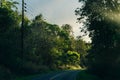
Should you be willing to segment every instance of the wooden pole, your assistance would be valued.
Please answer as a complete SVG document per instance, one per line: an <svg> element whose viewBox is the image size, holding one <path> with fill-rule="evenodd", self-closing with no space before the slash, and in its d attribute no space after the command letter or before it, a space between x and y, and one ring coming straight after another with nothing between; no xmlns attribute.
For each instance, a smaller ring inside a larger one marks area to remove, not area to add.
<svg viewBox="0 0 120 80"><path fill-rule="evenodd" d="M21 53L23 57L24 51L24 0L22 0L22 17L21 30Z"/></svg>

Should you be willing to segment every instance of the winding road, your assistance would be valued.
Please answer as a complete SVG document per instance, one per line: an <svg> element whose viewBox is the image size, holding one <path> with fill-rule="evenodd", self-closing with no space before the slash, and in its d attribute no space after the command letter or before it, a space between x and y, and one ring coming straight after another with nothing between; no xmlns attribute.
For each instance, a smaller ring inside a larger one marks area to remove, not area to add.
<svg viewBox="0 0 120 80"><path fill-rule="evenodd" d="M64 71L51 73L41 75L38 77L34 79L31 80L75 80L77 73L78 75L79 70L71 70L69 71Z"/></svg>

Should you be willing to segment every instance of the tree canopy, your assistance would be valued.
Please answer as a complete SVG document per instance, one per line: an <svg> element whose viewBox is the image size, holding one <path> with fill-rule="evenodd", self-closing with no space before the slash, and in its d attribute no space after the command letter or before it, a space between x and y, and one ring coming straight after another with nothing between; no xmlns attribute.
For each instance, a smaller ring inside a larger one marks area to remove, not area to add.
<svg viewBox="0 0 120 80"><path fill-rule="evenodd" d="M85 42L80 39L78 39L74 38L73 33L72 26L68 24L65 24L61 26L59 26L55 24L48 23L48 22L44 20L44 18L41 14L37 16L32 20L29 20L29 18L25 16L24 19L24 54L21 53L21 12L20 14L17 10L17 8L15 5L19 3L15 2L11 1L13 0L7 1L9 0L3 0L3 3L1 7L0 8L0 79L3 80L13 80L12 77L13 79L15 75L23 75L34 74L49 71L53 70L70 69L72 65L73 66L78 66L82 64L80 64L81 59L80 58L83 60L86 58L82 57L80 56L82 56L87 53L86 45L86 42Z"/></svg>
<svg viewBox="0 0 120 80"><path fill-rule="evenodd" d="M77 8L75 12L77 13L75 14L81 16L77 19L81 22L81 20L84 24L84 31L86 31L86 30L90 32L90 35L89 35L92 39L91 51L90 49L88 56L87 54L88 62L88 68L92 70L94 72L100 76L104 77L108 75L112 77L114 76L116 76L111 73L110 72L114 71L120 67L119 63L120 63L119 59L120 57L120 49L119 51L120 45L120 19L119 21L120 13L120 5L119 0L78 0L84 5L80 8Z"/></svg>

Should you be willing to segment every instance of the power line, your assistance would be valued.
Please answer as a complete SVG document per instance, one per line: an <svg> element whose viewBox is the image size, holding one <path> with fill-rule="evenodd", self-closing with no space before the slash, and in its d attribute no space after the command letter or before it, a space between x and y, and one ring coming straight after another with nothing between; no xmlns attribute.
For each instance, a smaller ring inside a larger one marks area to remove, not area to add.
<svg viewBox="0 0 120 80"><path fill-rule="evenodd" d="M31 6L30 2L29 5L27 2L26 6L27 4L27 9L26 7L28 15L29 15L33 16L30 18L34 18L35 16L35 12L38 12Z"/></svg>
<svg viewBox="0 0 120 80"><path fill-rule="evenodd" d="M24 1L24 12L28 14L24 15L25 16L26 16L30 17L31 18L30 19L35 17L35 12L36 12L30 4L27 3L29 2L25 3L25 0ZM22 4L21 1L20 4ZM29 16L33 16L31 17Z"/></svg>

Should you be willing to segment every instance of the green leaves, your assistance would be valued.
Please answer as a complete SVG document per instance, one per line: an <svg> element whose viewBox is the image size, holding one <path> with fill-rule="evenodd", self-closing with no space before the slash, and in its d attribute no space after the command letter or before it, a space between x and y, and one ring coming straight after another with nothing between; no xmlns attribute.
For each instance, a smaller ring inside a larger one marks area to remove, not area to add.
<svg viewBox="0 0 120 80"><path fill-rule="evenodd" d="M10 9L12 10L16 9L15 10L19 9L15 6L18 4L20 4L16 1L8 0L10 1L6 0L1 0L2 4L1 7L4 8Z"/></svg>
<svg viewBox="0 0 120 80"><path fill-rule="evenodd" d="M118 0L79 0L83 2L84 2L83 6L79 9L76 10L76 14L80 15L79 20L79 21L84 20L84 25L83 30L85 29L89 31L91 35L90 35L92 39L92 46L90 51L89 49L89 52L87 56L88 60L88 68L89 68L93 71L100 76L105 77L102 73L104 73L104 75L106 75L110 76L109 71L114 70L114 68L120 67L120 66L116 61L120 56L118 53L119 53L119 49L118 48L120 43L119 42L115 42L119 40L117 37L118 36L119 36L120 31L120 26L119 24L120 20L118 19L120 16L120 8L119 10L120 4L119 5ZM114 76L111 73L112 77ZM119 31L116 31L117 30ZM116 36L116 39L115 37ZM112 64L113 63L115 64ZM107 68L108 67L110 68Z"/></svg>
<svg viewBox="0 0 120 80"><path fill-rule="evenodd" d="M62 26L61 27L55 24L48 23L48 22L44 20L43 16L41 14L35 17L35 19L31 21L26 17L25 16L24 23L24 54L21 54L21 29L20 31L21 25L20 27L21 21L21 17L20 13L13 8L14 4L17 4L17 2L10 1L4 0L3 5L4 6L0 7L0 68L5 66L5 71L7 74L6 67L11 73L9 74L27 74L38 73L44 71L59 69L64 69L68 68L68 67L64 65L69 65L78 66L80 62L81 53L82 54L84 54L85 48L85 44L80 43L74 37L73 33L72 28L73 27L68 24L65 24Z"/></svg>

